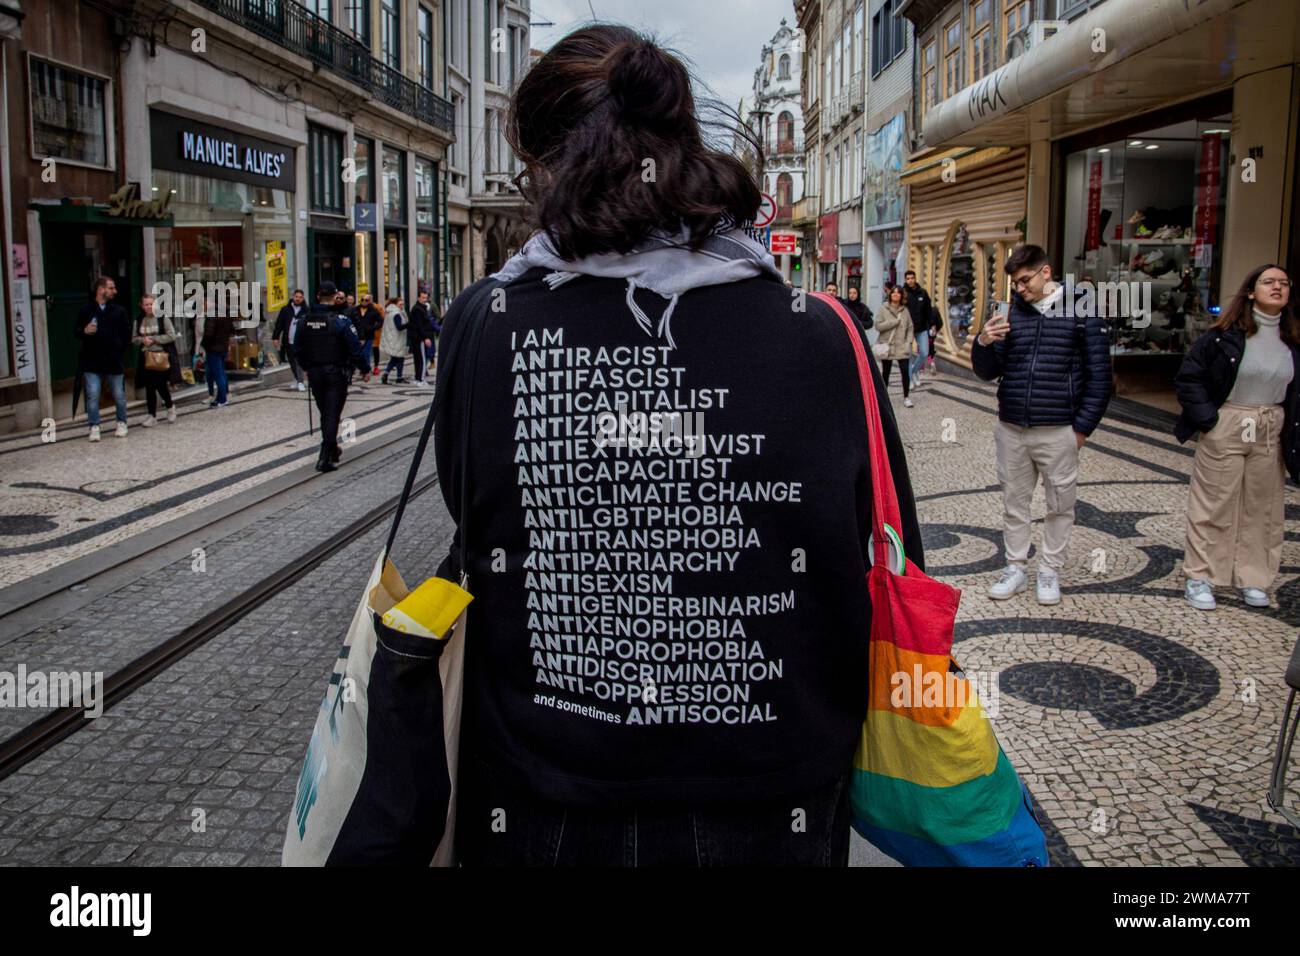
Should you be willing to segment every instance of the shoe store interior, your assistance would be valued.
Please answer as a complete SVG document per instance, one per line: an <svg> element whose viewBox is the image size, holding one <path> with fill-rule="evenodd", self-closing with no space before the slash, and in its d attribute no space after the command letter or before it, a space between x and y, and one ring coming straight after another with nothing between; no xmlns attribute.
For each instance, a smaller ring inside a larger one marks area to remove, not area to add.
<svg viewBox="0 0 1300 956"><path fill-rule="evenodd" d="M1118 395L1170 411L1178 410L1172 383L1186 348L1216 319L1220 311L1221 265L1231 114L1182 121L1068 153L1065 159L1065 198L1063 214L1062 274L1073 276L1074 282L1114 283L1112 294L1097 296L1108 327Z"/></svg>

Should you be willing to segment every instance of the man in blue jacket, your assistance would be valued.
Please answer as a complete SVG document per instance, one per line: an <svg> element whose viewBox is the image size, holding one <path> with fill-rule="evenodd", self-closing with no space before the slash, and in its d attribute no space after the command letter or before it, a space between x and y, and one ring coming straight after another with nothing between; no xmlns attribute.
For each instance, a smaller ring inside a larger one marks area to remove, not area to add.
<svg viewBox="0 0 1300 956"><path fill-rule="evenodd" d="M1014 289L1008 315L997 315L984 326L971 349L972 368L984 380L1000 379L995 440L998 479L1003 491L1004 541L1008 565L988 593L1000 601L1026 589L1031 529L1031 500L1040 475L1045 488L1046 512L1035 593L1040 604L1060 603L1059 570L1063 565L1074 516L1079 450L1100 421L1109 402L1112 387L1109 343L1104 322L1098 315L1078 316L1065 300L1065 289L1053 279L1047 254L1040 246L1025 244L1015 248L1004 267Z"/></svg>

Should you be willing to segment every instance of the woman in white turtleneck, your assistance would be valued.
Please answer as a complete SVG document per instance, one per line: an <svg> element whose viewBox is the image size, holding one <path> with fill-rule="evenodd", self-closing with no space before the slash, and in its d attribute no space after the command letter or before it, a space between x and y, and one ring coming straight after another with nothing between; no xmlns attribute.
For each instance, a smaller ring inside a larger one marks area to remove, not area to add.
<svg viewBox="0 0 1300 956"><path fill-rule="evenodd" d="M1250 272L1227 311L1189 350L1175 381L1182 412L1175 433L1181 442L1199 432L1189 492L1184 566L1187 577L1186 600L1201 611L1215 609L1214 586L1236 586L1247 606L1269 607L1268 591L1280 567L1284 527L1284 469L1300 482L1300 324L1290 303L1290 279L1283 268L1268 263Z"/></svg>

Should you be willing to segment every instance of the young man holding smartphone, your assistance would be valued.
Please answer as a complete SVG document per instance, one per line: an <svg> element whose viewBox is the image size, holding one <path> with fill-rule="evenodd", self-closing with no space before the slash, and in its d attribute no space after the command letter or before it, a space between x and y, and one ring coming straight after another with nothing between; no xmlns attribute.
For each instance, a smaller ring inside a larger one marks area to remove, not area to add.
<svg viewBox="0 0 1300 956"><path fill-rule="evenodd" d="M1027 588L1032 496L1040 476L1044 484L1047 508L1035 593L1040 605L1060 603L1059 569L1063 566L1074 517L1079 450L1102 418L1111 396L1111 362L1106 328L1100 317L1071 315L1062 305L1064 288L1054 281L1046 252L1040 246L1024 244L1014 250L1003 268L1011 280L1013 293L1009 309L997 313L978 334L971 353L973 371L984 380L1000 379L995 440L998 479L1003 491L1004 544L1008 564L988 595L1002 601Z"/></svg>

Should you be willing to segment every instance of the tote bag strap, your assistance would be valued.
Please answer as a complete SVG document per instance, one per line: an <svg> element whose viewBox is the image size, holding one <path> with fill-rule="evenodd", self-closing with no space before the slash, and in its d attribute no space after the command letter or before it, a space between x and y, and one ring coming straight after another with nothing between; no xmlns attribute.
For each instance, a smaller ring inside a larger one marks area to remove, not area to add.
<svg viewBox="0 0 1300 956"><path fill-rule="evenodd" d="M893 549L897 556L892 566L898 574L904 571L901 513L885 442L883 425L871 368L858 328L858 324L836 298L825 293L813 293L813 297L827 304L839 318L847 334L854 353L867 426L872 492L873 553L878 558Z"/></svg>
<svg viewBox="0 0 1300 956"><path fill-rule="evenodd" d="M444 368L452 375L457 367L467 367L470 374L464 392L464 433L462 437L467 437L478 348L491 311L486 306L491 292L503 284L494 280L485 284L466 305L463 316L457 324L457 333L452 341L446 343L447 352ZM385 560L390 555L419 470L425 454L434 423L446 394L446 382L439 381L419 436L412 461L407 473L383 553ZM462 570L466 567L465 560L466 526L469 510L467 445L462 441L461 484L461 511L459 525ZM463 341L469 351L465 362L459 362L459 351Z"/></svg>

